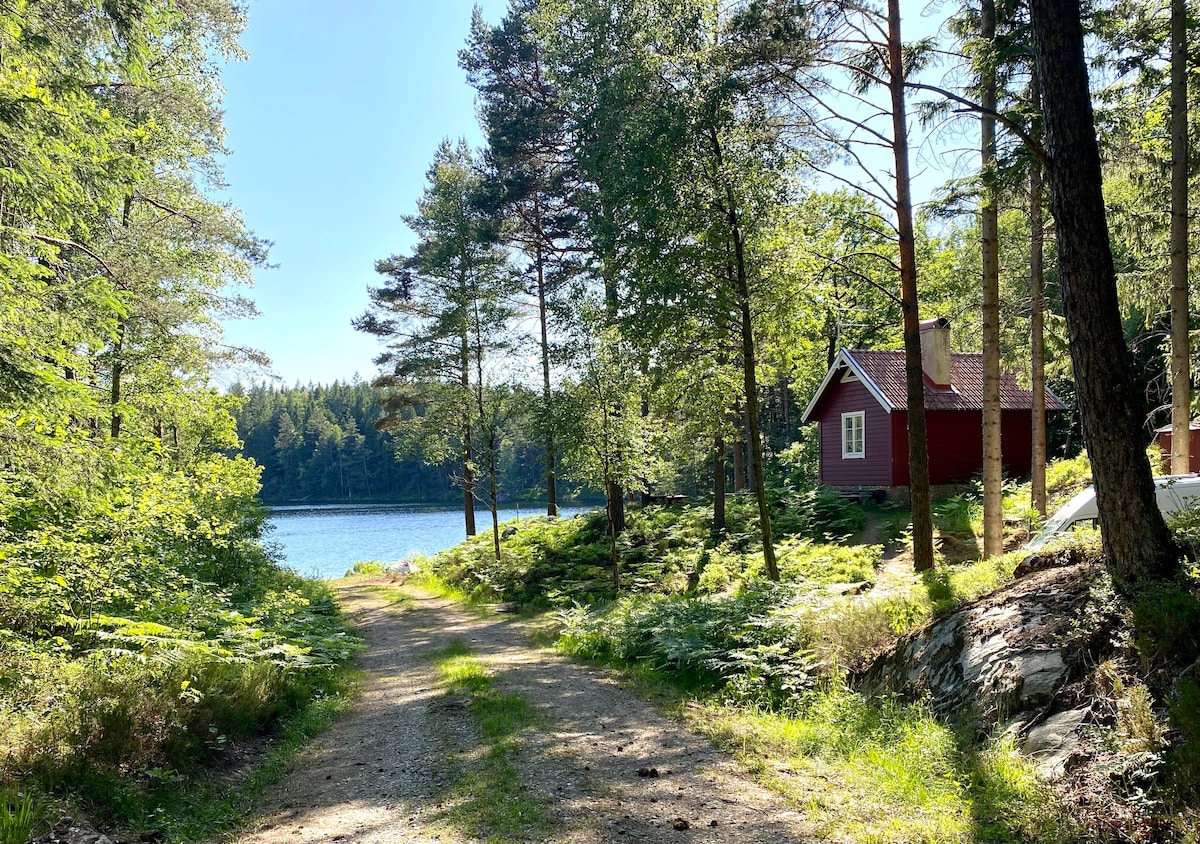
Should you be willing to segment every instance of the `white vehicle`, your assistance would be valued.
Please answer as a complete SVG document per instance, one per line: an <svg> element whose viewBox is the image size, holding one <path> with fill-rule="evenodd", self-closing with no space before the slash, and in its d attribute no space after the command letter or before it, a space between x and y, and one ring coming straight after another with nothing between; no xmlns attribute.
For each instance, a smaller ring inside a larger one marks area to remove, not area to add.
<svg viewBox="0 0 1200 844"><path fill-rule="evenodd" d="M1098 527L1098 512L1094 486L1089 486L1075 496L1057 511L1033 540L1024 547L1028 551L1037 551L1051 539L1069 534L1073 529L1085 527ZM1171 514L1188 507L1200 500L1200 474L1192 474L1164 476L1154 478L1157 502L1160 510L1164 515Z"/></svg>

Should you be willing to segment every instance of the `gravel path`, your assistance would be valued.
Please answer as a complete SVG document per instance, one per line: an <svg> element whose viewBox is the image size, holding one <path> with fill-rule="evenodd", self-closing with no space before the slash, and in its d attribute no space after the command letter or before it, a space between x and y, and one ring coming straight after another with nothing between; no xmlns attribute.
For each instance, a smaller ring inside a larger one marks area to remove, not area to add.
<svg viewBox="0 0 1200 844"><path fill-rule="evenodd" d="M238 844L303 844L310 842L453 844L474 840L440 820L454 775L446 760L470 751L477 734L467 706L438 687L427 655L460 638L493 671L498 690L524 698L539 714L539 726L523 733L515 765L524 787L545 799L556 831L543 840L557 844L598 844L605 842L712 842L716 844L797 844L814 840L799 814L777 797L747 779L729 758L622 687L615 676L530 646L518 628L505 618L473 616L446 600L413 592L413 606L389 606L385 598L359 584L341 588L339 596L363 635L367 647L360 661L368 676L357 705L300 755L289 774L264 796L264 813ZM638 776L638 768L657 768L659 777Z"/></svg>

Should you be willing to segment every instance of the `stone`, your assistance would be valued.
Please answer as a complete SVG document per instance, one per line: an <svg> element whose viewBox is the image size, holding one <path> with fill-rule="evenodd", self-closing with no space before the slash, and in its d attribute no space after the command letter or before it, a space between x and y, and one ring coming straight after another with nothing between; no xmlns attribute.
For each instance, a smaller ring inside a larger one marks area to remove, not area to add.
<svg viewBox="0 0 1200 844"><path fill-rule="evenodd" d="M1074 758L1081 752L1082 738L1078 733L1089 713L1088 706L1054 714L1027 732L1020 746L1021 751L1031 757L1036 764L1039 776L1050 781L1061 778L1068 770Z"/></svg>

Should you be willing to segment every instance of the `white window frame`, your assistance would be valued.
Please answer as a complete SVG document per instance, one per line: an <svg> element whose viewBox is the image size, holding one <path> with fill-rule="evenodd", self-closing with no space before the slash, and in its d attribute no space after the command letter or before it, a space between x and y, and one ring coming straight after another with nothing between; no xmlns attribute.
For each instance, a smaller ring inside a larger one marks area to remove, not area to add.
<svg viewBox="0 0 1200 844"><path fill-rule="evenodd" d="M865 411L847 413L841 413L842 459L865 459Z"/></svg>

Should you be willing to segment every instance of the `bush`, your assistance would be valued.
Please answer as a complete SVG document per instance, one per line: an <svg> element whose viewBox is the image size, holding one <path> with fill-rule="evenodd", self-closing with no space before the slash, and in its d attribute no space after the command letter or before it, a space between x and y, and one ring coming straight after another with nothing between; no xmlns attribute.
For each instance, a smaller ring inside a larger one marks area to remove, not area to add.
<svg viewBox="0 0 1200 844"><path fill-rule="evenodd" d="M592 513L567 519L527 518L510 525L517 530L502 541L502 560L495 561L491 530L486 531L428 559L428 570L450 588L460 591L474 602L512 601L531 606L564 606L576 601L590 602L611 596L611 576L605 569L609 554L603 513Z"/></svg>
<svg viewBox="0 0 1200 844"><path fill-rule="evenodd" d="M736 595L699 597L652 595L628 595L597 609L579 607L563 612L564 626L558 647L568 653L585 658L634 664L676 676L677 680L713 688L724 688L741 699L778 704L813 683L817 674L810 638L803 624L803 595L794 588L760 582Z"/></svg>

